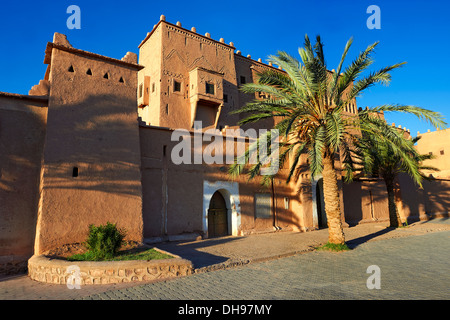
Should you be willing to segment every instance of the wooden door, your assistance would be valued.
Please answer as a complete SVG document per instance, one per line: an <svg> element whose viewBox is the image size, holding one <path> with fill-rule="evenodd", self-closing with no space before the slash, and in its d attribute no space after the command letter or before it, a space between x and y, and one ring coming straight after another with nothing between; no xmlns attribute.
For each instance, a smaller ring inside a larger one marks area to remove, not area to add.
<svg viewBox="0 0 450 320"><path fill-rule="evenodd" d="M226 203L222 195L217 191L213 196L211 200L208 212L208 237L210 238L215 237L219 237L223 236L228 235L228 217L227 213L228 211L226 207Z"/></svg>

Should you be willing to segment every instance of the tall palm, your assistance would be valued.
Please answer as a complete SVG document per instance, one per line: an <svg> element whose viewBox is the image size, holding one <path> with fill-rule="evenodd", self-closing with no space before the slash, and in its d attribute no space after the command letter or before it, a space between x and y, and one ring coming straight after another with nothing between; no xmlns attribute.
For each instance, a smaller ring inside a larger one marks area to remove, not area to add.
<svg viewBox="0 0 450 320"><path fill-rule="evenodd" d="M269 97L264 99L255 99L234 113L250 113L239 124L247 124L274 117L281 120L273 127L278 130L283 139L280 149L279 163L281 167L290 154L294 156L286 182L289 182L299 166L300 155L306 152L309 160L309 167L312 178L322 173L324 198L329 234L329 244L345 244L345 239L343 231L338 182L335 163L340 153L347 160L347 165L351 165L351 146L350 142L358 131L359 122L344 113L345 108L353 104L357 96L366 89L377 83L388 84L391 78L390 71L402 65L401 63L386 67L365 76L360 76L373 62L371 56L378 42L369 46L348 66L343 70L344 61L352 43L352 38L347 42L336 72L328 72L325 60L322 41L318 35L314 47L306 34L304 48L299 48L301 62L285 52L279 51L277 55L269 57L269 61L282 68L284 72L271 69L267 69L259 73L256 83L243 84L242 91L251 94L260 93ZM409 105L396 108L400 111L417 113L433 122L433 115L426 110L419 111ZM241 174L246 165L236 164L230 167L230 174ZM259 163L249 169L250 178L257 176L261 167ZM385 137L392 136L393 128L386 127ZM404 142L394 138L392 144ZM383 106L375 111L384 111ZM371 117L362 117L363 120ZM386 109L391 109L389 105Z"/></svg>
<svg viewBox="0 0 450 320"><path fill-rule="evenodd" d="M358 159L360 166L357 175L377 177L381 177L384 181L388 195L388 202L390 227L396 228L402 225L402 221L399 214L395 199L395 181L400 173L407 173L419 187L422 187L422 181L429 178L424 175L421 170L426 170L439 171L436 168L422 165L424 160L432 159L434 156L427 154L421 156L413 146L421 137L411 138L406 137L402 131L397 131L398 139L405 139L404 147L400 150L393 150L392 145L383 140L377 138L377 135L372 134L370 129L369 131L362 130L362 134L355 143L355 159ZM349 173L347 177L348 183L354 178L353 173ZM367 126L367 122L363 125Z"/></svg>

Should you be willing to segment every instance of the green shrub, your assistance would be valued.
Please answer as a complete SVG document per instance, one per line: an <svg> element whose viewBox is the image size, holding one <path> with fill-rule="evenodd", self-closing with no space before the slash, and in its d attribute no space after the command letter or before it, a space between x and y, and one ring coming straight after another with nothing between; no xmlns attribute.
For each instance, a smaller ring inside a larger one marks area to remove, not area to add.
<svg viewBox="0 0 450 320"><path fill-rule="evenodd" d="M96 226L91 224L89 227L89 234L87 239L86 244L89 254L93 260L105 260L113 258L117 253L124 242L123 240L125 236L125 231L117 228L116 225L109 222L105 225Z"/></svg>
<svg viewBox="0 0 450 320"><path fill-rule="evenodd" d="M338 252L342 251L346 251L351 250L346 244L335 244L327 242L327 243L319 247L316 247L316 250L333 251Z"/></svg>
<svg viewBox="0 0 450 320"><path fill-rule="evenodd" d="M137 251L139 252L133 252L129 253L125 252L119 252L116 256L111 259L108 259L108 261L117 261L138 260L145 260L149 261L152 260L165 259L169 259L174 258L173 256L160 252L152 248L147 250L147 248ZM80 254L75 254L67 258L67 260L72 261L95 261L95 258L90 251Z"/></svg>

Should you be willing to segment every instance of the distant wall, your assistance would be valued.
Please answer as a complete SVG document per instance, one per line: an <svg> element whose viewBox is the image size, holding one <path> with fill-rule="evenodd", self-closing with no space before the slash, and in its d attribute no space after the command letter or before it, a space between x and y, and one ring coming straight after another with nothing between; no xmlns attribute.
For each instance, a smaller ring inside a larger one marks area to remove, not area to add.
<svg viewBox="0 0 450 320"><path fill-rule="evenodd" d="M449 145L450 133L450 129L446 129L444 130L439 130L430 132L422 133L418 133L419 139L416 145L417 151L422 154L429 154L431 153L434 157L434 159L424 161L424 165L434 167L441 171L432 171L424 170L427 176L431 174L435 177L446 179L450 178L450 150Z"/></svg>
<svg viewBox="0 0 450 320"><path fill-rule="evenodd" d="M243 175L233 180L227 173L228 165L212 164L174 164L171 158L172 151L179 141L171 141L172 130L161 128L141 126L140 135L142 162L143 211L144 229L144 238L187 233L197 233L207 237L207 218L204 206L204 199L210 197L204 192L210 192L211 188L204 189L205 183L209 186L217 185L235 206L228 209L235 210L234 222L237 235L273 230L273 215L269 218L258 218L255 214L255 193L272 193L271 188L261 186L259 178L248 182L248 176ZM274 180L275 206L271 199L272 207L276 207L276 224L284 229L298 230L313 226L307 223L313 219L305 219L305 214L311 215L312 204L307 195L310 189L300 184L300 189L294 185L286 185L284 178L286 173L284 168ZM232 183L237 183L237 194L233 194L236 190L230 187ZM203 150L208 146L209 142L203 142ZM284 198L288 198L287 209Z"/></svg>
<svg viewBox="0 0 450 320"><path fill-rule="evenodd" d="M399 210L403 220L408 220L408 222L420 220L424 220L438 216L449 216L450 200L450 179L440 179L426 180L422 181L422 188L416 185L408 175L404 174L400 174L398 180L400 189L398 193L401 202L399 205Z"/></svg>
<svg viewBox="0 0 450 320"><path fill-rule="evenodd" d="M47 115L47 98L41 97L31 97L15 95L0 95L0 273L19 271L26 267L26 260L33 255L33 250L39 194L40 173Z"/></svg>
<svg viewBox="0 0 450 320"><path fill-rule="evenodd" d="M450 204L450 180L444 179L436 179L429 181L423 181L422 188L418 187L407 174L399 174L395 189L397 209L403 222L411 222L428 219L437 216L448 216ZM388 201L386 187L383 180L369 179L365 180L358 180L348 184L344 184L343 189L344 193L345 221L350 225L374 221L389 221L389 216Z"/></svg>
<svg viewBox="0 0 450 320"><path fill-rule="evenodd" d="M344 210L345 220L349 225L353 225L368 222L388 220L389 218L387 195L386 187L382 180L371 180L356 180L349 184L343 183Z"/></svg>
<svg viewBox="0 0 450 320"><path fill-rule="evenodd" d="M450 180L438 179L432 181L424 181L423 185L424 189L423 191L425 202L425 211L427 215L431 217L436 216L444 216L448 217L450 209Z"/></svg>

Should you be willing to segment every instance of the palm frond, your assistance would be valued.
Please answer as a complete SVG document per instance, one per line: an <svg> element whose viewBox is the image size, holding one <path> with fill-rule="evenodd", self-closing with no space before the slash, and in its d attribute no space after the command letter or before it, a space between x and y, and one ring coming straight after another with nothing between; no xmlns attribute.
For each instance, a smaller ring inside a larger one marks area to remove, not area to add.
<svg viewBox="0 0 450 320"><path fill-rule="evenodd" d="M371 56L372 53L379 42L375 42L367 47L364 51L359 54L358 58L353 61L350 66L345 69L341 77L340 74L335 94L333 96L335 105L341 105L341 99L344 92L355 80L363 71L373 63Z"/></svg>
<svg viewBox="0 0 450 320"><path fill-rule="evenodd" d="M424 120L432 125L433 127L441 129L446 129L447 125L442 114L438 112L433 111L423 108L415 106L407 105L398 105L387 104L385 105L378 106L365 111L363 111L367 113L382 112L398 112L411 114L417 117L422 120Z"/></svg>
<svg viewBox="0 0 450 320"><path fill-rule="evenodd" d="M344 102L344 104L348 103L354 99L359 96L360 93L378 83L385 85L389 84L391 79L391 75L389 72L395 69L400 67L406 63L404 62L400 63L394 65L383 68L375 72L370 73L368 76L361 79L355 82Z"/></svg>

